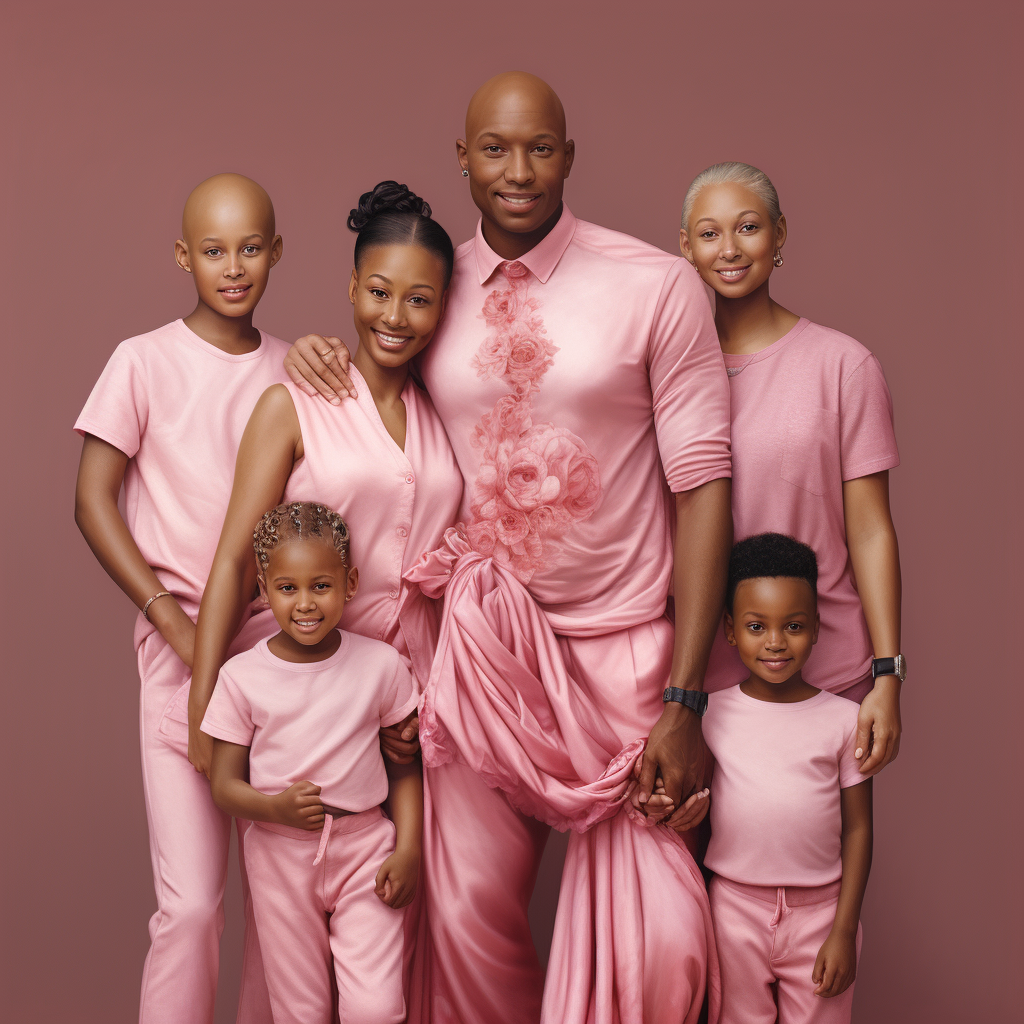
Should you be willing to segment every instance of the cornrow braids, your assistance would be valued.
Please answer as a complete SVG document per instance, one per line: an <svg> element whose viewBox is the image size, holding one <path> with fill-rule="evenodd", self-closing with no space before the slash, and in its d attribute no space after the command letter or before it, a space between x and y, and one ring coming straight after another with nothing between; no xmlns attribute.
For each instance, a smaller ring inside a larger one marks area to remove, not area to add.
<svg viewBox="0 0 1024 1024"><path fill-rule="evenodd" d="M283 541L295 537L316 537L331 540L345 565L349 565L350 532L347 524L340 514L323 504L314 502L295 502L280 505L265 513L258 524L253 535L256 558L261 577L267 570L270 552Z"/></svg>

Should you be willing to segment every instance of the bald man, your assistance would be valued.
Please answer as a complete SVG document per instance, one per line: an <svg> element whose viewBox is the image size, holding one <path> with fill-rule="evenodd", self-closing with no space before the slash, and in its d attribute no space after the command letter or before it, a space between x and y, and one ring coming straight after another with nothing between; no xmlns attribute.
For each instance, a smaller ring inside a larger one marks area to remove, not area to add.
<svg viewBox="0 0 1024 1024"><path fill-rule="evenodd" d="M143 974L140 1014L142 1024L212 1024L217 980L230 821L212 802L208 779L212 740L198 729L210 694L189 694L196 617L229 499L238 444L253 407L265 388L287 379L281 364L288 346L253 327L253 313L283 248L269 195L255 182L239 174L219 174L199 184L188 197L174 251L178 266L191 275L197 292L197 306L185 318L121 343L110 358L74 427L84 438L76 496L76 521L104 569L141 611L134 632L141 682L140 717L143 776L157 907L149 926L151 943ZM270 1005L247 900L247 943L238 1020L247 1024L271 1024ZM242 651L278 630L271 613L253 606L232 650ZM116 503L123 483L126 517Z"/></svg>
<svg viewBox="0 0 1024 1024"><path fill-rule="evenodd" d="M410 1020L455 1024L693 1024L710 978L712 1017L717 1013L717 967L706 893L692 856L677 834L622 804L622 763L635 759L635 740L646 737L640 803L660 776L674 808L672 824L683 831L701 816L703 676L721 609L731 531L728 382L709 306L697 275L685 261L630 237L576 219L562 201L575 156L561 103L546 82L513 72L487 81L472 98L456 156L482 218L474 238L460 247L444 322L422 360L422 373L466 479L460 538L452 542L442 641L420 712L427 795L424 848L427 933L422 932ZM530 934L527 909L550 824L572 829L545 985ZM294 345L288 363L292 377L334 400L348 390L339 340L310 335ZM504 646L521 653L516 692L507 694ZM407 753L391 736L385 747Z"/></svg>

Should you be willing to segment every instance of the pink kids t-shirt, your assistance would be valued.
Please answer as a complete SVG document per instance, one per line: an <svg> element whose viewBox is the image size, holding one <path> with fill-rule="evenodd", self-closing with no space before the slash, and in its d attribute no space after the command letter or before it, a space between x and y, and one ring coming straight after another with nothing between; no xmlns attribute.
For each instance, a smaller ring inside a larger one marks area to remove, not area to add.
<svg viewBox="0 0 1024 1024"><path fill-rule="evenodd" d="M818 886L842 878L840 790L865 781L854 754L859 705L825 691L797 703L771 703L748 696L737 686L711 694L703 723L703 735L715 760L710 803L712 836L704 862L716 874L736 882L767 886Z"/></svg>
<svg viewBox="0 0 1024 1024"><path fill-rule="evenodd" d="M860 342L802 318L793 329L772 345L752 355L724 355L731 386L732 504L735 541L768 531L790 535L814 548L819 563L818 604L821 621L818 641L802 675L812 686L839 693L869 676L873 653L846 546L843 482L899 466L890 393L879 362ZM748 677L746 669L719 629L704 683L708 693L733 685Z"/></svg>
<svg viewBox="0 0 1024 1024"><path fill-rule="evenodd" d="M417 697L411 675L395 648L382 642L342 631L339 649L324 662L289 663L270 653L266 638L250 650L228 660L222 668L201 728L215 738L250 747L250 784L264 794L277 794L305 779L320 787L323 802L356 813L379 805L388 795L388 781L379 742L379 729L400 722L416 707Z"/></svg>
<svg viewBox="0 0 1024 1024"><path fill-rule="evenodd" d="M238 446L254 405L267 387L287 379L283 364L287 344L262 332L257 350L236 356L210 345L179 321L122 342L112 354L74 426L77 433L95 435L130 456L124 479L126 522L142 554L166 590L174 595L191 618L196 619L230 497ZM153 629L140 614L135 637L136 648Z"/></svg>

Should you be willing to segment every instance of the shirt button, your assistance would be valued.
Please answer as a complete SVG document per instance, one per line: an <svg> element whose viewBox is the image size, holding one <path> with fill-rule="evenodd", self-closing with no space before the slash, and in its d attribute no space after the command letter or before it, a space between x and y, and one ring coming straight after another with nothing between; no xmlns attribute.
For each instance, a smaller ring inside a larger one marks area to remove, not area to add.
<svg viewBox="0 0 1024 1024"><path fill-rule="evenodd" d="M397 599L399 595L398 596L398 591L394 590L391 590L389 596L393 599Z"/></svg>
<svg viewBox="0 0 1024 1024"><path fill-rule="evenodd" d="M408 474L405 478L406 482L410 484L414 483L414 477L412 474Z"/></svg>
<svg viewBox="0 0 1024 1024"><path fill-rule="evenodd" d="M398 536L403 537L407 537L407 531L404 527L399 527L396 532L397 532Z"/></svg>

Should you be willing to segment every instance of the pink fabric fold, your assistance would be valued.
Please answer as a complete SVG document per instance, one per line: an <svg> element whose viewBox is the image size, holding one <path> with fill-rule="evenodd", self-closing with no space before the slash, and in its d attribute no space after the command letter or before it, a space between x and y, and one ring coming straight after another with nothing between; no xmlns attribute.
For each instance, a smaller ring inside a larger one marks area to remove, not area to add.
<svg viewBox="0 0 1024 1024"><path fill-rule="evenodd" d="M588 699L585 691L566 671L554 632L526 589L510 569L472 549L458 529L448 529L443 547L424 555L404 576L431 597L446 596L437 650L420 705L420 742L425 765L436 767L455 760L476 772L492 787L502 790L516 809L560 829L580 832L618 812L635 784L631 771L645 741L639 737L624 746Z"/></svg>

